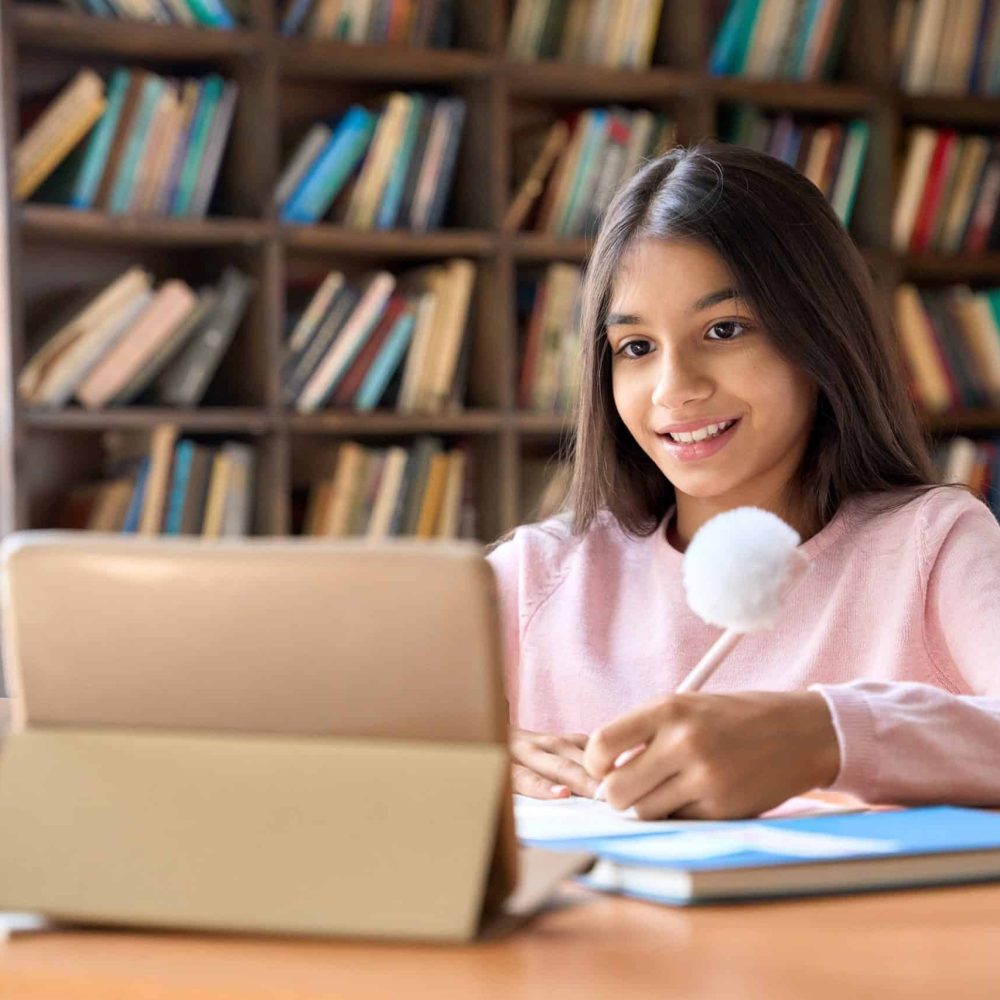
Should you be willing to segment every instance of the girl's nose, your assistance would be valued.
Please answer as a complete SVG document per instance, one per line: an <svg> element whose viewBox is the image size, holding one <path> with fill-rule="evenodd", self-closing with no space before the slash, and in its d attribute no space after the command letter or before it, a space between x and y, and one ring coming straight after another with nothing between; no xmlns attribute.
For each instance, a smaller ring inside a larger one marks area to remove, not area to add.
<svg viewBox="0 0 1000 1000"><path fill-rule="evenodd" d="M713 383L707 376L676 351L663 350L661 355L662 359L652 391L651 398L652 404L669 410L678 410L688 403L707 398L712 394Z"/></svg>

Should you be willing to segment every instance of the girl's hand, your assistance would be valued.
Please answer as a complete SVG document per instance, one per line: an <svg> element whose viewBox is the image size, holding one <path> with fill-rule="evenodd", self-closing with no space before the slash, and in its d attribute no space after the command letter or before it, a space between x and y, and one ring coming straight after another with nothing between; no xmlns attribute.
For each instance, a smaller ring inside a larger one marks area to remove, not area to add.
<svg viewBox="0 0 1000 1000"><path fill-rule="evenodd" d="M751 692L732 694L693 693L671 696L651 703L597 730L586 743L584 763L593 778L605 780L605 798L616 809L634 808L640 819L656 819L668 816L710 819L753 817L799 793L833 783L840 768L839 746L826 701L816 692L771 693ZM621 753L641 743L648 744L644 751L615 771L612 765Z"/></svg>
<svg viewBox="0 0 1000 1000"><path fill-rule="evenodd" d="M510 733L510 750L513 761L513 788L516 793L542 799L566 798L572 794L592 796L599 783L588 775L583 765L584 753L588 739L585 734L551 735L513 728Z"/></svg>

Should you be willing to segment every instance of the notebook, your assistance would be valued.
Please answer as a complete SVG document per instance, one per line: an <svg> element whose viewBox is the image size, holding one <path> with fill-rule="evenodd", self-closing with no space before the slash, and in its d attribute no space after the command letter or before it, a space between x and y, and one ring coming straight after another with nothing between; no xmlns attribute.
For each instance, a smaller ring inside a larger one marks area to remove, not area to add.
<svg viewBox="0 0 1000 1000"><path fill-rule="evenodd" d="M854 813L838 813L800 818L734 821L627 836L598 837L574 842L573 850L586 850L596 856L596 863L583 880L588 887L664 903L682 905L732 900L839 893L988 881L1000 879L1000 813L946 806Z"/></svg>

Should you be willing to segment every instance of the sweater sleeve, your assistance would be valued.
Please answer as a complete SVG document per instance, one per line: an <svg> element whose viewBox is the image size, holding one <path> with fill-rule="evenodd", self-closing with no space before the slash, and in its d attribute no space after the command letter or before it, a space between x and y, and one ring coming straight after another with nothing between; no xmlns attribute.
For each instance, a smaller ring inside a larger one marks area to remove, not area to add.
<svg viewBox="0 0 1000 1000"><path fill-rule="evenodd" d="M829 706L841 750L841 768L833 787L859 795L868 801L907 803L945 802L974 805L1000 805L1000 526L985 505L969 496L941 500L939 491L924 505L918 563L924 594L923 623L924 643L941 685L901 682L857 682L840 685L815 685Z"/></svg>
<svg viewBox="0 0 1000 1000"><path fill-rule="evenodd" d="M516 707L518 703L518 667L520 655L520 571L519 540L516 532L513 537L501 543L486 556L493 570L498 589L504 658L505 688L511 724L516 724Z"/></svg>

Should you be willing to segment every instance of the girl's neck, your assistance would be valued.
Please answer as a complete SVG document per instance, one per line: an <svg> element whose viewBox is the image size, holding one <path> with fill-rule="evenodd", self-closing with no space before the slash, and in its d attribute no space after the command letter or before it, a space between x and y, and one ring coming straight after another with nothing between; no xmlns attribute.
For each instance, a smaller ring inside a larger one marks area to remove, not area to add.
<svg viewBox="0 0 1000 1000"><path fill-rule="evenodd" d="M719 500L688 497L678 494L674 516L667 521L666 532L667 542L682 554L699 528L713 516L736 507L752 505L769 511L780 517L798 532L803 542L815 535L822 527L801 498L764 500Z"/></svg>

